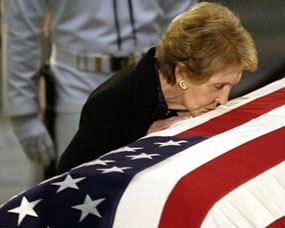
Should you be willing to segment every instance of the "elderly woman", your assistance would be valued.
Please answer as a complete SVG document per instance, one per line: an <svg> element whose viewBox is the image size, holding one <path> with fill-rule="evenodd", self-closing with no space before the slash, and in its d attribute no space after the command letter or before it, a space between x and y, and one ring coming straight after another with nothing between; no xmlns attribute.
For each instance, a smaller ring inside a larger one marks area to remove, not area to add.
<svg viewBox="0 0 285 228"><path fill-rule="evenodd" d="M60 173L68 170L73 167L96 158L110 151L126 145L149 133L164 129L177 121L189 116L194 117L214 109L220 104L226 104L231 88L240 81L243 70L255 70L257 66L257 58L256 49L253 39L241 24L239 18L227 8L219 4L202 2L178 16L174 19L156 47L149 50L139 63L128 67L114 74L112 78L94 91L90 96L82 111L79 130L64 153L58 167Z"/></svg>

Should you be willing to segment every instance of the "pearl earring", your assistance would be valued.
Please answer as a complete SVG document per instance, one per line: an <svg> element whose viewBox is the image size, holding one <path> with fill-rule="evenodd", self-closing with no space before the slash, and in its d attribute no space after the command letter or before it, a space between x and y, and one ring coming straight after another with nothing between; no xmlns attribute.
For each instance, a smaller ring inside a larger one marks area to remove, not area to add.
<svg viewBox="0 0 285 228"><path fill-rule="evenodd" d="M180 80L178 84L179 86L182 90L186 90L187 88L186 81L182 80Z"/></svg>

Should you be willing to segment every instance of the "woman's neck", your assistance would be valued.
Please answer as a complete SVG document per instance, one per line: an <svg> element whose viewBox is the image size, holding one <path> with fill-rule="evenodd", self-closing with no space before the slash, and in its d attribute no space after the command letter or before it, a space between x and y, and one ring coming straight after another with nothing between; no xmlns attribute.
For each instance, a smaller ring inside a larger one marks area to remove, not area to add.
<svg viewBox="0 0 285 228"><path fill-rule="evenodd" d="M175 83L174 85L168 83L166 79L165 79L160 71L159 72L159 78L162 92L166 102L168 109L179 110L187 110L185 106L184 107L181 93L182 92Z"/></svg>

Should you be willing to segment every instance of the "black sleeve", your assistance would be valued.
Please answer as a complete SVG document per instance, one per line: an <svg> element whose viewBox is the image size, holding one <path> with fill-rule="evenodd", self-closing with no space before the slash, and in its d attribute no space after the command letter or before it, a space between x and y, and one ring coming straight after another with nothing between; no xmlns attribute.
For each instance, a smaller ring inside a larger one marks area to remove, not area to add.
<svg viewBox="0 0 285 228"><path fill-rule="evenodd" d="M78 131L63 154L59 162L57 171L60 173L67 171L74 167L97 158L102 155L110 151L126 145L128 142L130 117L126 112L123 105L119 105L114 102L106 100L99 102L95 99L89 99L82 111L79 130ZM128 110L132 110L129 107Z"/></svg>

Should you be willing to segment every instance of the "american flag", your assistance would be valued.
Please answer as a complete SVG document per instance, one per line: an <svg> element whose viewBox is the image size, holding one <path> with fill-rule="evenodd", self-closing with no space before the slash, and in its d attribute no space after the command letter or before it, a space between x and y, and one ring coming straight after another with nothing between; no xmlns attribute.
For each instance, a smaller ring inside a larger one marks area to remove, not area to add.
<svg viewBox="0 0 285 228"><path fill-rule="evenodd" d="M20 227L32 228L94 227L99 228L199 228L229 228L233 227L250 228L285 228L285 78L263 88L231 101L226 105L220 106L215 110L195 118L182 121L165 130L151 134L131 144L110 152L96 160L83 164L62 175L49 179L30 189L15 196L0 207L0 228Z"/></svg>

